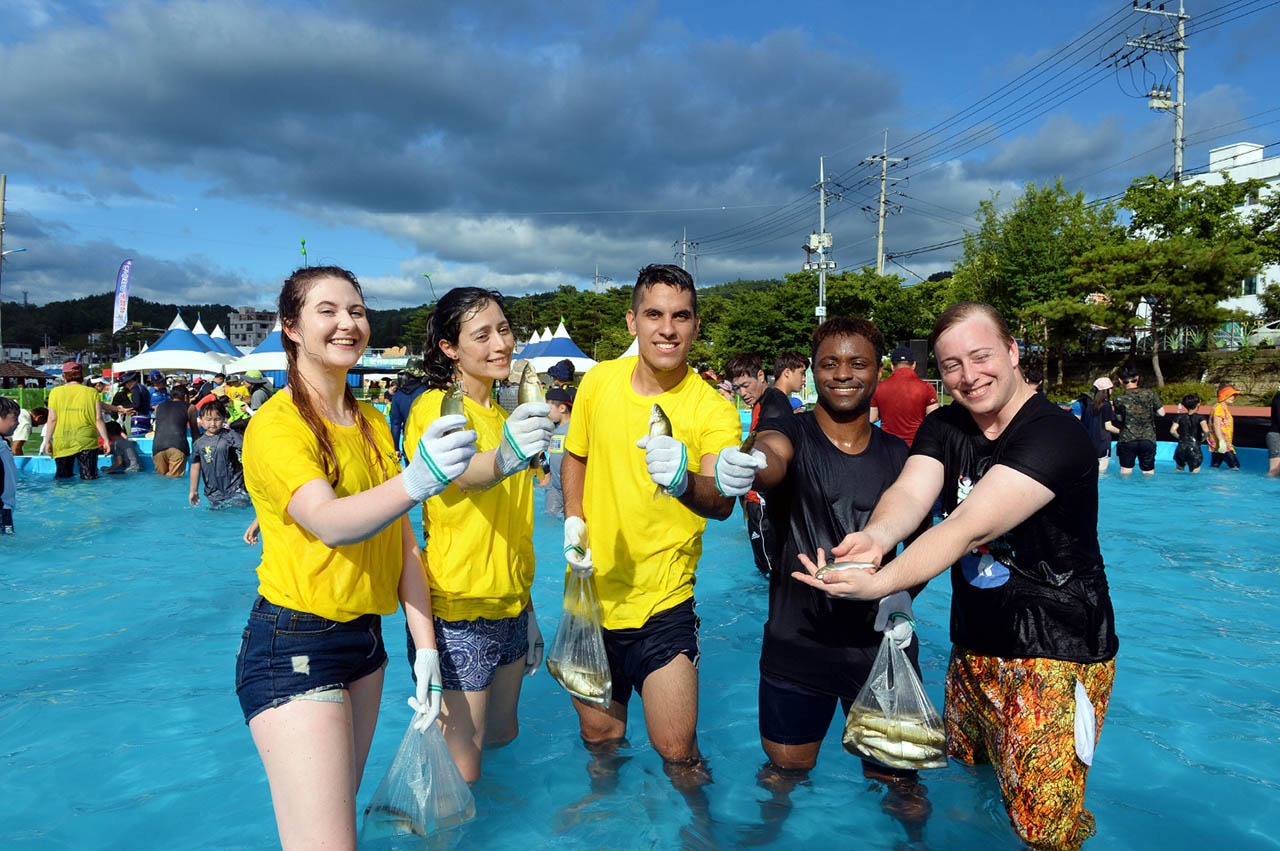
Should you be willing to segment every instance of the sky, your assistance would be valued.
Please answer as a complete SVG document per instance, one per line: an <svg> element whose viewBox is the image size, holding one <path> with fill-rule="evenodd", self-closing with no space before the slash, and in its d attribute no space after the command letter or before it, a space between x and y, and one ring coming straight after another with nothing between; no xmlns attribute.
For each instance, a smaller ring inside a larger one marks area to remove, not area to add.
<svg viewBox="0 0 1280 851"><path fill-rule="evenodd" d="M594 271L626 285L645 264L671 261L687 238L686 264L703 285L798 272L809 232L817 229L819 157L831 182L827 223L840 269L875 263L878 168L869 155L897 156L885 229L886 269L909 282L953 266L960 248L914 252L962 236L979 202L995 194L1006 204L1027 183L1058 179L1094 198L1121 192L1133 177L1172 169L1173 114L1149 110L1144 93L1174 80L1162 53L1127 52L1124 40L1170 26L1167 18L1136 12L1124 2L1048 4L997 1L899 4L738 2L444 3L435 0L88 2L0 0L0 172L7 173L5 251L0 300L39 303L111 291L121 261L133 258L132 293L153 300L271 307L289 271L304 263L343 265L357 274L374 309L420 305L457 285L481 285L510 295L592 285ZM1280 156L1280 0L1187 0L1185 170L1205 168L1212 147L1248 140Z"/></svg>

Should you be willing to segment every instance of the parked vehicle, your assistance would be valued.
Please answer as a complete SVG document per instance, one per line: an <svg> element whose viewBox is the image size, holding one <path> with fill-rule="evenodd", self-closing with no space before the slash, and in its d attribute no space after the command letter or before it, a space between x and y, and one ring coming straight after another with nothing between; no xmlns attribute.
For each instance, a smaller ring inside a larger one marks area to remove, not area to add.
<svg viewBox="0 0 1280 851"><path fill-rule="evenodd" d="M1119 336L1107 336L1104 341L1104 349L1109 352L1127 352L1130 350L1131 342L1129 337Z"/></svg>
<svg viewBox="0 0 1280 851"><path fill-rule="evenodd" d="M1280 345L1280 320L1276 320L1260 327L1251 333L1248 338L1248 343L1253 346L1275 346Z"/></svg>

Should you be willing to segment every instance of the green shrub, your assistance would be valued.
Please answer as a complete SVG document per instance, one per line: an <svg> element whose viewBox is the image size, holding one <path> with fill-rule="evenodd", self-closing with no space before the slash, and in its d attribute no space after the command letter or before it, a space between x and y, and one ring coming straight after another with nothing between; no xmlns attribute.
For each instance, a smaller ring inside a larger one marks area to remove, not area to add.
<svg viewBox="0 0 1280 851"><path fill-rule="evenodd" d="M1079 398L1081 394L1087 393L1092 397L1093 389L1092 384L1081 384L1067 383L1059 387L1050 388L1047 393L1050 400L1060 405L1069 404Z"/></svg>
<svg viewBox="0 0 1280 851"><path fill-rule="evenodd" d="M1201 403L1211 406L1216 402L1216 388L1210 384L1198 382L1180 382L1176 383L1169 383L1162 387L1156 388L1158 396L1164 405L1178 405L1184 396L1191 393L1195 393L1200 397Z"/></svg>

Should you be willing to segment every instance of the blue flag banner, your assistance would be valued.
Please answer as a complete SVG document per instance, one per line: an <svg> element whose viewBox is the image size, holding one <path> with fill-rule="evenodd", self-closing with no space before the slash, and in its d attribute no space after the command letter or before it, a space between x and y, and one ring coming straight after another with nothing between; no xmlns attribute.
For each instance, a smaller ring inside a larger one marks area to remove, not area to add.
<svg viewBox="0 0 1280 851"><path fill-rule="evenodd" d="M112 334L116 333L127 325L127 309L131 271L133 259L126 259L120 267L117 278L114 299L114 312L112 326Z"/></svg>

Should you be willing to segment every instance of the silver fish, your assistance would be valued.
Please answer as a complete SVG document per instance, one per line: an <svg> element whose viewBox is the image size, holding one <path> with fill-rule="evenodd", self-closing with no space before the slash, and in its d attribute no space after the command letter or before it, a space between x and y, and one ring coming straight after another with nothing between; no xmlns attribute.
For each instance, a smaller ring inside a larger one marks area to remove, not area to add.
<svg viewBox="0 0 1280 851"><path fill-rule="evenodd" d="M826 565L818 568L815 574L815 578L820 579L827 573L834 570L843 570L853 568L870 568L877 569L880 567L872 563L858 562L845 562Z"/></svg>
<svg viewBox="0 0 1280 851"><path fill-rule="evenodd" d="M651 439L658 436L673 436L673 431L671 421L659 404L654 403L652 407L649 422L649 435ZM669 496L670 492L665 487L658 485L655 490L654 496L655 500L661 495Z"/></svg>
<svg viewBox="0 0 1280 851"><path fill-rule="evenodd" d="M548 672L571 694L583 700L608 705L611 688L611 683L607 674L583 670L575 666L564 666L557 660L548 659L546 665Z"/></svg>
<svg viewBox="0 0 1280 851"><path fill-rule="evenodd" d="M441 407L441 415L465 415L464 401L465 395L462 386L462 382L459 380L452 383L445 392Z"/></svg>
<svg viewBox="0 0 1280 851"><path fill-rule="evenodd" d="M545 394L542 385L531 363L526 362L522 371L518 387L517 401L519 405L530 403L545 403ZM541 452L530 461L530 468L535 470L548 467L545 452Z"/></svg>

